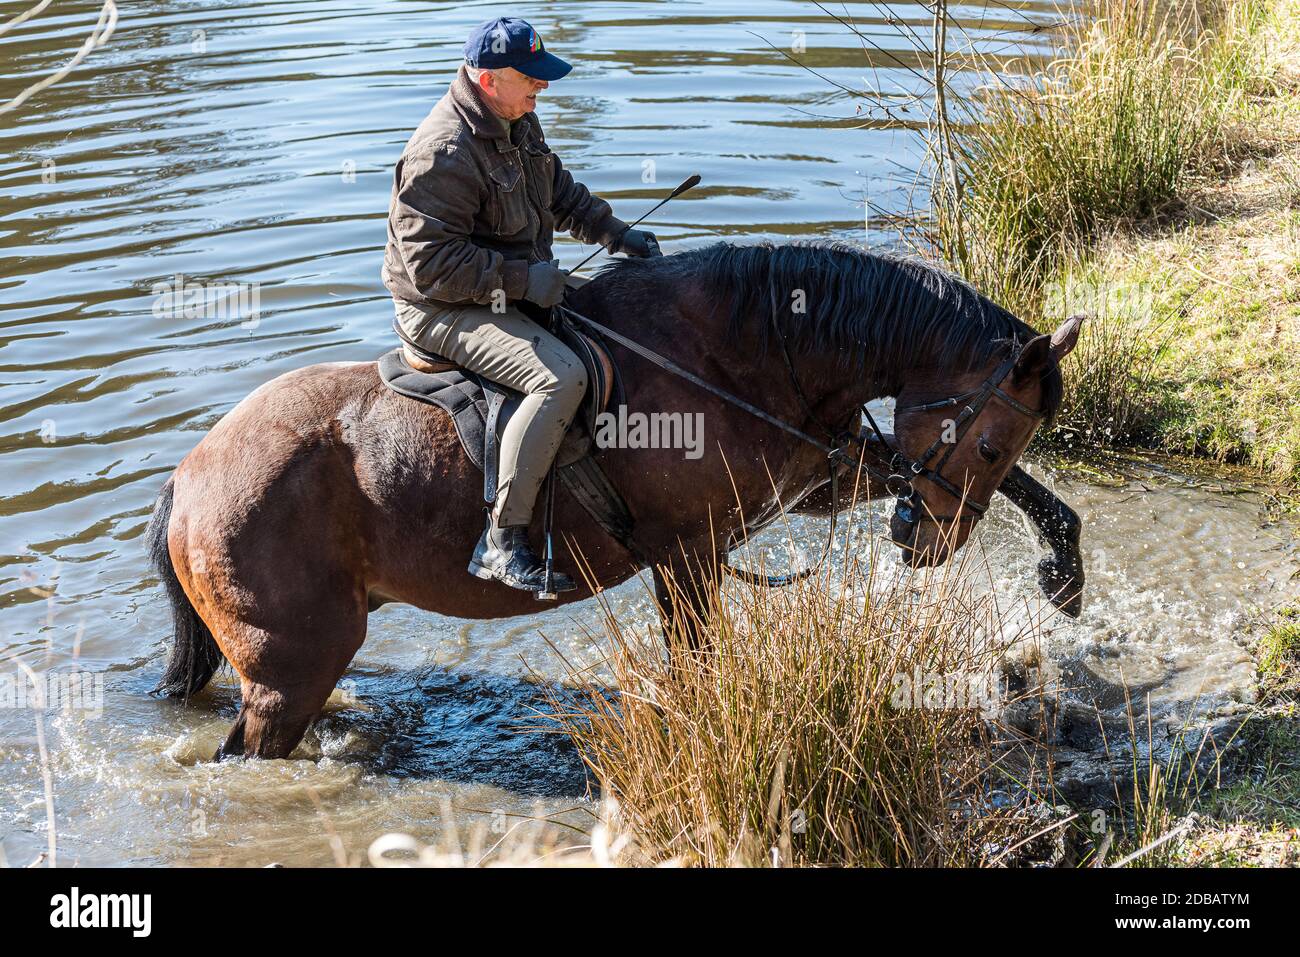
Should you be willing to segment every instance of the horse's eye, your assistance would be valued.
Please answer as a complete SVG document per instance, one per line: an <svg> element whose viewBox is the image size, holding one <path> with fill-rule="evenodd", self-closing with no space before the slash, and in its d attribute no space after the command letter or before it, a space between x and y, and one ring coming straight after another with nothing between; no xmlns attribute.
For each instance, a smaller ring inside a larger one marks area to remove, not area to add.
<svg viewBox="0 0 1300 957"><path fill-rule="evenodd" d="M978 441L977 445L977 449L981 457L991 464L996 462L1001 456L1001 452L981 437Z"/></svg>

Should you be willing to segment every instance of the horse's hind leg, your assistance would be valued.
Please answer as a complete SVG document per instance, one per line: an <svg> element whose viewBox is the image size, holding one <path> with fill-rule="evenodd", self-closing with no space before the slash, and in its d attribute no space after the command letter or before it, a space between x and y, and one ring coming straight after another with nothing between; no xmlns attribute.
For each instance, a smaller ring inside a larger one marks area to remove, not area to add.
<svg viewBox="0 0 1300 957"><path fill-rule="evenodd" d="M231 757L288 758L320 711L365 638L366 610L362 604L345 612L327 615L317 608L311 616L311 623L280 631L253 630L258 634L256 642L240 641L240 648L257 648L255 658L231 661L241 676L242 700L239 716L215 758ZM327 625L316 626L317 621L328 621Z"/></svg>
<svg viewBox="0 0 1300 957"><path fill-rule="evenodd" d="M248 681L242 682L243 699L238 717L226 740L216 754L214 759L236 756L267 758L286 758L291 754L326 701L337 677L323 690L317 685L276 688Z"/></svg>

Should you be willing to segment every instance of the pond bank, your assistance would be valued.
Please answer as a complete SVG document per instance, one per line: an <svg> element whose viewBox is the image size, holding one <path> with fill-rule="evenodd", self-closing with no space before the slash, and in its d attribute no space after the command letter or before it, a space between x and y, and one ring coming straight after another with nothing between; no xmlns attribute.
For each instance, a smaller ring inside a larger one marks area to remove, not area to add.
<svg viewBox="0 0 1300 957"><path fill-rule="evenodd" d="M1100 324L1132 323L1124 342L1133 344L1126 387L1136 406L1117 434L1107 431L1114 422L1089 422L1067 411L1055 440L1156 449L1246 466L1293 498L1300 489L1300 97L1293 85L1259 104L1250 148L1219 181L1206 182L1158 219L1111 235L1061 282L1066 289L1084 287L1101 302ZM1105 328L1093 341L1118 338ZM1116 303L1122 303L1128 315L1116 316Z"/></svg>
<svg viewBox="0 0 1300 957"><path fill-rule="evenodd" d="M1300 489L1300 4L1293 0L1099 0L1086 20L1066 20L1054 30L1060 53L1050 64L1012 84L989 83L972 94L949 91L952 144L931 149L937 163L927 238L936 254L986 293L1046 329L1068 313L1084 311L1091 319L1067 371L1067 404L1047 443L1066 449L1105 447L1161 450L1247 466L1294 496Z"/></svg>
<svg viewBox="0 0 1300 957"><path fill-rule="evenodd" d="M1270 489L1274 514L1300 506L1300 4L1292 0L1218 0L1208 3L1101 0L1091 20L1059 27L1059 58L1015 88L994 83L949 105L960 118L948 132L953 142L934 149L938 168L931 194L930 252L992 296L1047 329L1072 312L1091 316L1067 374L1067 402L1055 427L1036 442L1095 480L1108 466L1096 462L1097 451L1189 455ZM1292 585L1251 613L1250 641L1260 677L1260 699L1235 721L1235 753L1211 762L1213 773L1193 782L1185 770L1162 768L1126 802L1136 838L1125 854L1177 828L1182 834L1136 865L1297 864L1300 780L1300 647L1293 616L1300 599Z"/></svg>

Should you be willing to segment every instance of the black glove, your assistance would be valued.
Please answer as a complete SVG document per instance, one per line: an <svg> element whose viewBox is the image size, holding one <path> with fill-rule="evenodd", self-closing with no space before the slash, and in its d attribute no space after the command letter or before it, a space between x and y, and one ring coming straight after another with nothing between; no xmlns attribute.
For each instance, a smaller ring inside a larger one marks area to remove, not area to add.
<svg viewBox="0 0 1300 957"><path fill-rule="evenodd" d="M540 306L549 307L558 304L564 296L567 273L551 262L539 262L529 266L526 289L523 298Z"/></svg>
<svg viewBox="0 0 1300 957"><path fill-rule="evenodd" d="M663 255L656 238L653 233L647 230L629 228L620 237L615 246L610 252L623 252L630 257L639 258L651 258Z"/></svg>

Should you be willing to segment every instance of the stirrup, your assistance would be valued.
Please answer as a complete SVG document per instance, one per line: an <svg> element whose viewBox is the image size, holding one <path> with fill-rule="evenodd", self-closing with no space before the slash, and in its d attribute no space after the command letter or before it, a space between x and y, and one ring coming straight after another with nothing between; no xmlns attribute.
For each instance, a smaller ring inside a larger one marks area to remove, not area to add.
<svg viewBox="0 0 1300 957"><path fill-rule="evenodd" d="M552 530L554 510L554 489L556 478L556 466L553 460L547 474L544 519L544 558L545 576L543 588L534 594L537 601L554 601L558 599L558 593L554 587L554 559L552 539Z"/></svg>

